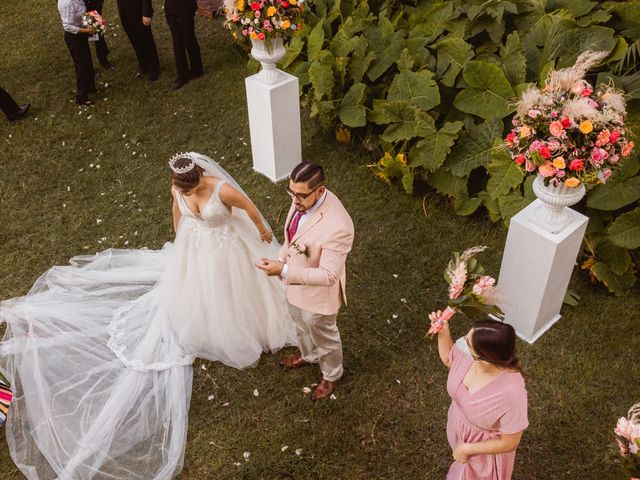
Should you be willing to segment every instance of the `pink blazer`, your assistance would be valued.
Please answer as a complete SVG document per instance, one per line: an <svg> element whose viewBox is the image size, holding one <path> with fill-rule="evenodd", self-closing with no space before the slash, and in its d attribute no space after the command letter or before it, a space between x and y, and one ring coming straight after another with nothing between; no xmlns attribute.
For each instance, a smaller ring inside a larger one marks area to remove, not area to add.
<svg viewBox="0 0 640 480"><path fill-rule="evenodd" d="M351 218L336 195L327 190L327 195L324 202L298 230L292 239L288 238L287 228L295 211L293 203L288 214L285 226L285 240L278 255L288 266L288 273L285 279L287 299L294 306L313 313L332 315L338 312L342 304L346 304L346 258L351 249L354 236L354 227Z"/></svg>

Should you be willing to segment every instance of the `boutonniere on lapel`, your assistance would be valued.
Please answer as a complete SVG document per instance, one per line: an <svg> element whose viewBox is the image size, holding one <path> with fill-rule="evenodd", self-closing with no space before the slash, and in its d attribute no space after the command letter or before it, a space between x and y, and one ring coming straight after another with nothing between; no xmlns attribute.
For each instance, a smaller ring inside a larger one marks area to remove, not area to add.
<svg viewBox="0 0 640 480"><path fill-rule="evenodd" d="M299 255L303 255L308 258L309 256L308 246L306 245L300 245L296 242L293 242L291 245L297 252Z"/></svg>

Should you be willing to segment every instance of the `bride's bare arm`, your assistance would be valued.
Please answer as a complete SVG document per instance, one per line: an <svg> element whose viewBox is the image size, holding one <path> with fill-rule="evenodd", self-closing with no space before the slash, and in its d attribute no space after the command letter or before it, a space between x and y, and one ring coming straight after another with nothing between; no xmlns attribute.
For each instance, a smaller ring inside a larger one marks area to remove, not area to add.
<svg viewBox="0 0 640 480"><path fill-rule="evenodd" d="M181 216L180 210L178 204L176 200L175 193L173 188L173 186L171 190L172 192L172 200L173 198L172 211L173 223L174 231L178 232L177 231Z"/></svg>
<svg viewBox="0 0 640 480"><path fill-rule="evenodd" d="M222 202L229 206L240 208L246 211L249 217L255 225L262 239L269 243L272 241L273 235L271 231L265 225L257 209L250 199L228 184L224 184L220 190L220 198Z"/></svg>

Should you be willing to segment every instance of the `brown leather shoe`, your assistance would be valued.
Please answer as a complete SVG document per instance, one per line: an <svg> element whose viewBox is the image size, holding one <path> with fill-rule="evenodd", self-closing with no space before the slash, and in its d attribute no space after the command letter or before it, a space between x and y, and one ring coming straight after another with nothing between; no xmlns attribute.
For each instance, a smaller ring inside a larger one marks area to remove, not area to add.
<svg viewBox="0 0 640 480"><path fill-rule="evenodd" d="M313 402L324 398L331 395L335 390L336 386L336 382L333 382L322 379L319 385L315 388L311 394L310 398Z"/></svg>
<svg viewBox="0 0 640 480"><path fill-rule="evenodd" d="M296 369L304 366L309 364L302 356L301 354L291 355L292 356L285 357L280 360L280 365L288 369Z"/></svg>

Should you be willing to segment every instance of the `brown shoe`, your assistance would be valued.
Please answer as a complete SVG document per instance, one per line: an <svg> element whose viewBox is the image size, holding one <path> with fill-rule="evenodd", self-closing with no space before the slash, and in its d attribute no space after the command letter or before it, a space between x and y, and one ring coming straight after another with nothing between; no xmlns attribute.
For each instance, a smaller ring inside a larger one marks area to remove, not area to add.
<svg viewBox="0 0 640 480"><path fill-rule="evenodd" d="M286 357L285 357L280 360L280 365L288 369L296 369L304 366L309 364L302 356L301 354L298 354Z"/></svg>
<svg viewBox="0 0 640 480"><path fill-rule="evenodd" d="M322 379L319 385L315 388L311 394L310 398L313 402L324 398L331 395L335 390L336 386L336 382L333 382Z"/></svg>

